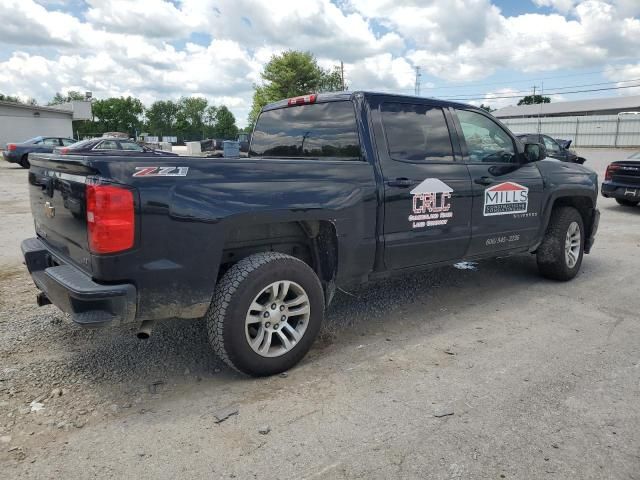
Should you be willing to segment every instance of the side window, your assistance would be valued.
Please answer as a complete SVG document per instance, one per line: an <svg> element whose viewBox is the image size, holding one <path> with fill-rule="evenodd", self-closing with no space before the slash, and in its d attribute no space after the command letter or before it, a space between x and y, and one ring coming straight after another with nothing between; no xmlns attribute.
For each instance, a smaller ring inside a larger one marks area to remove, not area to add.
<svg viewBox="0 0 640 480"><path fill-rule="evenodd" d="M361 160L360 145L357 129L354 106L349 100L301 105L263 111L258 118L251 142L250 156L289 158L298 158L312 160Z"/></svg>
<svg viewBox="0 0 640 480"><path fill-rule="evenodd" d="M143 147L134 142L126 141L120 141L121 149L127 151L133 151L142 152L144 151Z"/></svg>
<svg viewBox="0 0 640 480"><path fill-rule="evenodd" d="M544 143L545 147L547 151L557 153L561 150L559 146L554 140L547 136L542 136Z"/></svg>
<svg viewBox="0 0 640 480"><path fill-rule="evenodd" d="M76 143L76 141L72 139L68 139L65 138L61 139L61 141L63 146L69 146L75 143Z"/></svg>
<svg viewBox="0 0 640 480"><path fill-rule="evenodd" d="M58 138L44 138L42 144L49 146L60 146Z"/></svg>
<svg viewBox="0 0 640 480"><path fill-rule="evenodd" d="M463 110L456 110L457 115L461 125L464 138L467 146L470 162L504 163L511 163L516 161L516 155L513 142L511 138L497 123L485 116L475 112Z"/></svg>
<svg viewBox="0 0 640 480"><path fill-rule="evenodd" d="M113 140L104 140L95 147L94 146L94 150L118 150L119 148L117 142Z"/></svg>
<svg viewBox="0 0 640 480"><path fill-rule="evenodd" d="M453 152L449 132L442 109L420 104L384 103L381 107L381 115L390 157L395 160L418 161L453 161Z"/></svg>

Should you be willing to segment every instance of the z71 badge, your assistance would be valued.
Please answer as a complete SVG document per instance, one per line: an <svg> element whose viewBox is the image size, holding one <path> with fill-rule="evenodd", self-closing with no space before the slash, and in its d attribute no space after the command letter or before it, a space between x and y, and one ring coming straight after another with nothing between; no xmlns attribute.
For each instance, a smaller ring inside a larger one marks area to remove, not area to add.
<svg viewBox="0 0 640 480"><path fill-rule="evenodd" d="M178 167L174 166L166 167L149 166L147 167L135 167L136 171L133 175L133 177L155 177L160 176L165 177L182 176L186 176L190 167Z"/></svg>

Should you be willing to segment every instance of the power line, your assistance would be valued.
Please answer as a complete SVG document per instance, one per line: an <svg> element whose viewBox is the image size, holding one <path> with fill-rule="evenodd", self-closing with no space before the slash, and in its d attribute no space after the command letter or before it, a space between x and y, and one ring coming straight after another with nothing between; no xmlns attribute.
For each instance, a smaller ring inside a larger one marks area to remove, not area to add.
<svg viewBox="0 0 640 480"><path fill-rule="evenodd" d="M636 82L640 81L640 77L635 79L606 82L600 82L596 83L556 87L547 88L546 91L547 95L567 93L563 90L586 87L615 84L617 86L622 83ZM450 98L474 98L480 96L491 95L489 91L484 93L473 93L456 95ZM505 92L510 94L523 93L527 93L532 91L528 89L526 90L516 90ZM537 88L537 85L531 88Z"/></svg>
<svg viewBox="0 0 640 480"><path fill-rule="evenodd" d="M471 98L449 97L442 97L442 99L447 100L459 100L463 101L468 100L491 100L498 99L521 98L523 95L489 96L488 98L486 93L484 96L480 97ZM592 92L617 90L629 88L635 88L640 87L640 84L633 85L614 87L594 89L579 90L563 92L561 93L565 94L571 94Z"/></svg>

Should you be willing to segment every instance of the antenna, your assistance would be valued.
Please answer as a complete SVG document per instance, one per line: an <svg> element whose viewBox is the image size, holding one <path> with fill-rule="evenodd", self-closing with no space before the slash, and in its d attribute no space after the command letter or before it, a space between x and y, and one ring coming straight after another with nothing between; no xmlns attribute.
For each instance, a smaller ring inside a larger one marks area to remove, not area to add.
<svg viewBox="0 0 640 480"><path fill-rule="evenodd" d="M420 71L421 67L416 65L415 69L416 73L415 82L415 94L416 96L420 96L420 81L421 75Z"/></svg>

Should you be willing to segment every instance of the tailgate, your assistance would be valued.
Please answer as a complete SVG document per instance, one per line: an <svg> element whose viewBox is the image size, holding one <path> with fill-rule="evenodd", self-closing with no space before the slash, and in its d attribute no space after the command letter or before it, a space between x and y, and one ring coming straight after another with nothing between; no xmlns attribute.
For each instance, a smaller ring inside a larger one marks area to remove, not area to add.
<svg viewBox="0 0 640 480"><path fill-rule="evenodd" d="M30 155L31 167L29 173L30 202L37 235L50 247L51 251L72 262L86 272L91 273L91 266L87 233L85 189L87 177L95 173L93 169L81 162L59 158L54 155Z"/></svg>
<svg viewBox="0 0 640 480"><path fill-rule="evenodd" d="M627 185L640 186L640 162L634 161L620 161L612 163L619 168L613 171L612 182Z"/></svg>

